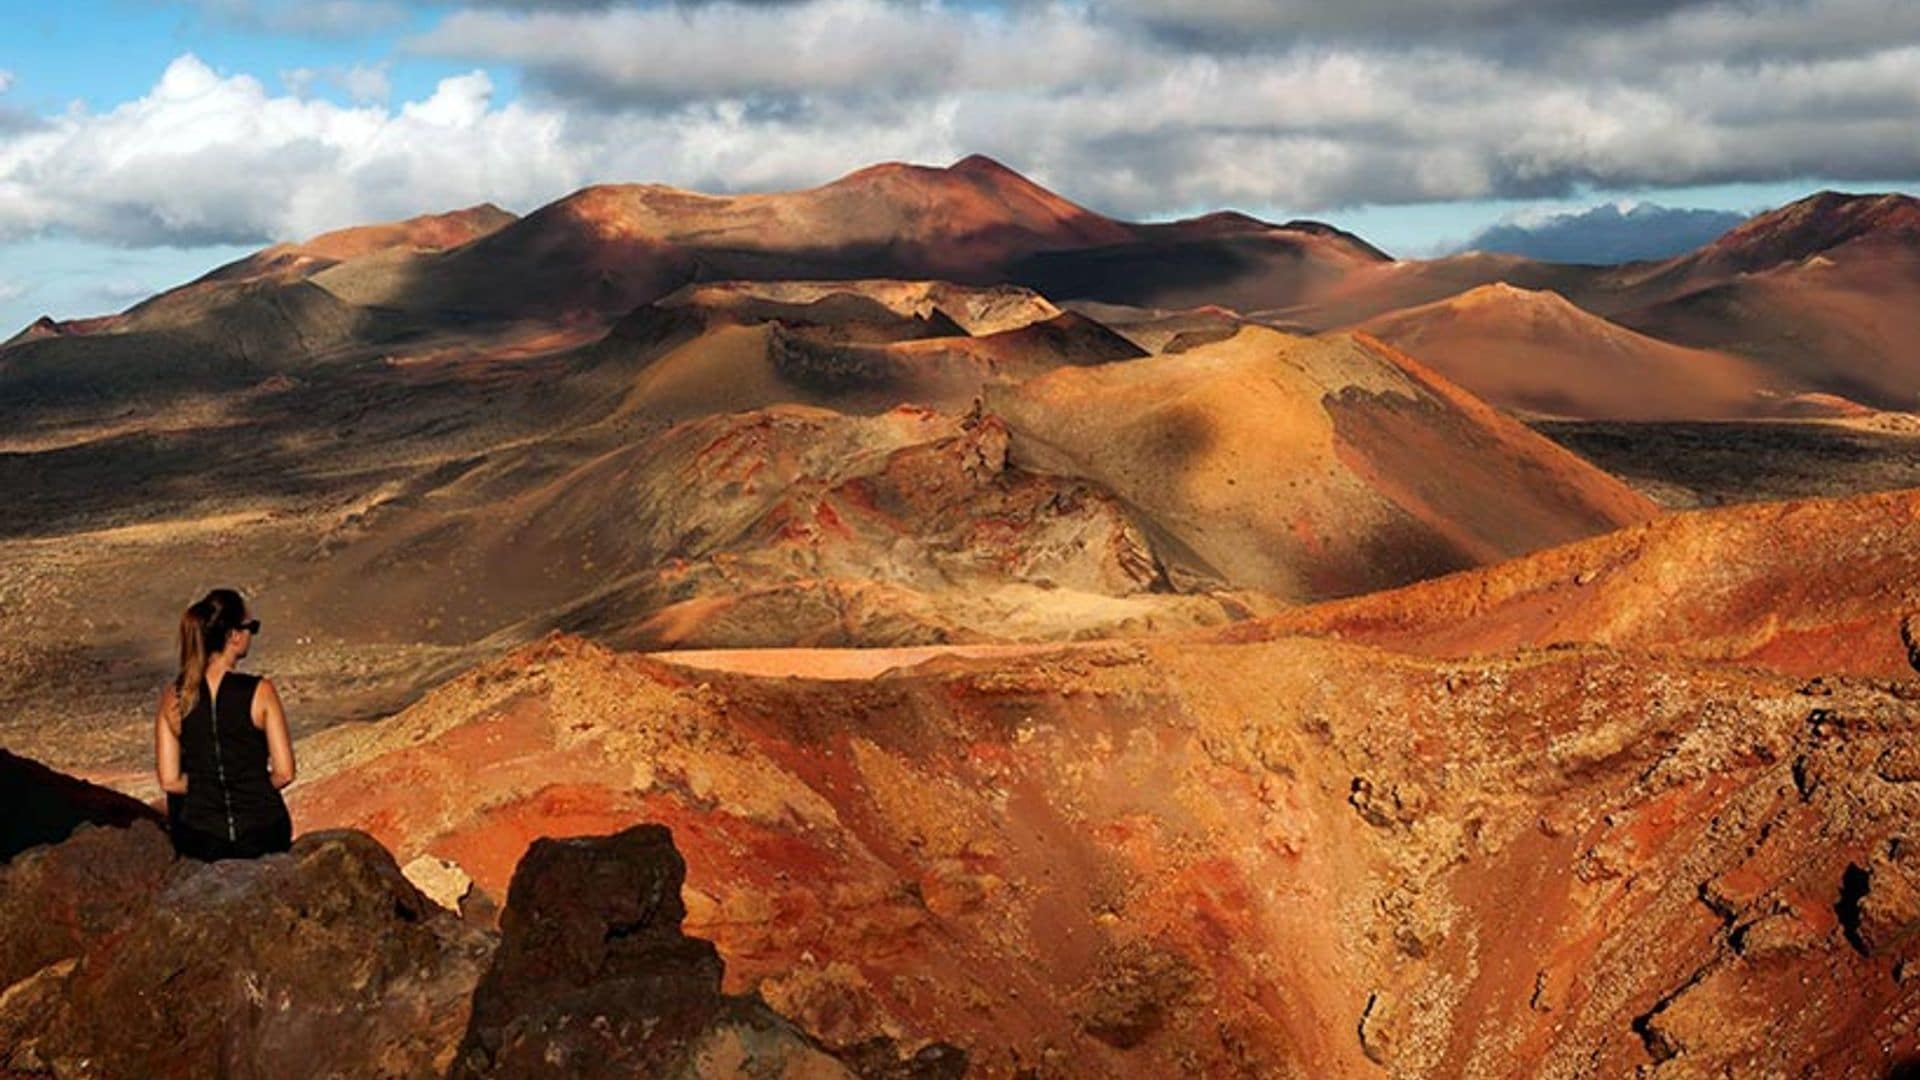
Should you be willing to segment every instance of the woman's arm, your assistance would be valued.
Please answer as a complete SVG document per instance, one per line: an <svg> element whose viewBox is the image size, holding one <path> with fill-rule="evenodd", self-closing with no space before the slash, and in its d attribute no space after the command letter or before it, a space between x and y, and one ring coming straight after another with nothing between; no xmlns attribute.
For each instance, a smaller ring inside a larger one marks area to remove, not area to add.
<svg viewBox="0 0 1920 1080"><path fill-rule="evenodd" d="M163 792L175 795L185 794L188 789L188 779L181 771L181 753L178 735L172 724L177 705L175 691L170 685L164 690L155 721L156 775Z"/></svg>
<svg viewBox="0 0 1920 1080"><path fill-rule="evenodd" d="M276 789L283 789L294 781L296 773L295 762L288 725L280 698L270 679L262 678L255 697L255 705L260 725L267 737L271 780Z"/></svg>

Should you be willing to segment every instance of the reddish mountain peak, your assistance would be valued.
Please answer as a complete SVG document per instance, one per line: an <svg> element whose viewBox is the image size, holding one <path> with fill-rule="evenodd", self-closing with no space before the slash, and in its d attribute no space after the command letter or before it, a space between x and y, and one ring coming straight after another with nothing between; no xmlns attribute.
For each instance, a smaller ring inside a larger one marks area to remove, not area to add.
<svg viewBox="0 0 1920 1080"><path fill-rule="evenodd" d="M1763 214L1733 229L1700 251L1699 257L1740 270L1754 270L1807 258L1857 240L1889 240L1909 243L1920 242L1920 200L1898 193L1856 195L1831 191L1823 191Z"/></svg>
<svg viewBox="0 0 1920 1080"><path fill-rule="evenodd" d="M1161 224L1148 225L1140 228L1147 234L1180 242L1226 240L1247 237L1269 236L1327 251L1339 251L1347 258L1367 262L1392 262L1392 258L1356 235L1321 222L1297 219L1278 224L1237 210L1222 210Z"/></svg>
<svg viewBox="0 0 1920 1080"><path fill-rule="evenodd" d="M0 349L8 348L18 344L63 335L66 331L64 325L54 320L50 316L42 315L10 338L0 343Z"/></svg>
<svg viewBox="0 0 1920 1080"><path fill-rule="evenodd" d="M1275 224L1236 210L1221 210L1175 221L1169 225L1184 234L1210 236L1263 231L1276 228Z"/></svg>
<svg viewBox="0 0 1920 1080"><path fill-rule="evenodd" d="M1514 285L1504 281L1497 281L1475 287L1441 302L1447 306L1457 308L1488 306L1517 307L1521 306L1565 310L1590 318L1598 318L1586 314L1557 292L1550 289L1530 289Z"/></svg>
<svg viewBox="0 0 1920 1080"><path fill-rule="evenodd" d="M1294 219L1281 224L1278 228L1322 237L1339 241L1378 261L1385 262L1397 261L1389 255L1355 234L1326 223L1308 219Z"/></svg>
<svg viewBox="0 0 1920 1080"><path fill-rule="evenodd" d="M276 250L340 261L395 247L437 250L457 246L492 232L517 220L517 216L491 203L481 204L450 212L420 215L397 222L351 227L326 233Z"/></svg>
<svg viewBox="0 0 1920 1080"><path fill-rule="evenodd" d="M949 172L1016 180L1025 183L1031 183L1026 177L997 160L986 155L975 153L961 159L947 168Z"/></svg>
<svg viewBox="0 0 1920 1080"><path fill-rule="evenodd" d="M987 156L974 154L945 167L896 162L886 162L861 169L815 190L826 192L861 188L877 183L890 186L904 186L930 195L951 197L955 193L976 192L993 196L1005 201L1047 205L1065 213L1092 218L1099 216L1035 182L1019 172Z"/></svg>

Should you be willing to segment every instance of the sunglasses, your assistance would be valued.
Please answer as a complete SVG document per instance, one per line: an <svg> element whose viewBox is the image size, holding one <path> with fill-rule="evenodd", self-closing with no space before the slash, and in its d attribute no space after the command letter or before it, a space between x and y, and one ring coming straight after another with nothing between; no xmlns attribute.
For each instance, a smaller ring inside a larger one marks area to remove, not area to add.
<svg viewBox="0 0 1920 1080"><path fill-rule="evenodd" d="M261 628L261 622L257 619L251 619L235 627L236 630L244 630L250 633L257 634Z"/></svg>

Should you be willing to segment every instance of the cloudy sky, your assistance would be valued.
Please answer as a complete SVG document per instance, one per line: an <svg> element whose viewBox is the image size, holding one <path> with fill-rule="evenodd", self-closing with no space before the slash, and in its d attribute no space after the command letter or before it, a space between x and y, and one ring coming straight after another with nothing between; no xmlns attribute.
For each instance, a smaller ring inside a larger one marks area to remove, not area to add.
<svg viewBox="0 0 1920 1080"><path fill-rule="evenodd" d="M1554 234L1555 250L1626 250L1671 228L1659 214L1618 212L1639 202L1747 214L1820 188L1920 190L1920 4L1869 0L983 0L605 0L418 2L407 0L73 0L0 0L0 336L45 311L63 317L110 311L270 241L489 200L521 212L591 182L644 179L721 192L810 186L881 159L942 163L984 152L1105 213L1147 220L1230 206L1274 218L1313 215L1353 229L1397 254L1426 255L1463 246L1499 224L1502 243L1537 226Z"/></svg>

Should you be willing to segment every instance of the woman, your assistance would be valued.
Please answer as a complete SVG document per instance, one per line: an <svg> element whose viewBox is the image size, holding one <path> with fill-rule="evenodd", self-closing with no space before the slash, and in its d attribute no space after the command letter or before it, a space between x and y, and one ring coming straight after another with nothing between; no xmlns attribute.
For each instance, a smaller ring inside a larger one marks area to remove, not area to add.
<svg viewBox="0 0 1920 1080"><path fill-rule="evenodd" d="M289 850L293 825L279 791L293 781L296 767L282 702L270 680L235 671L261 627L258 620L249 618L242 596L232 589L215 589L185 611L179 629L180 667L176 680L163 691L155 725L157 772L161 787L169 796L174 848L182 855L209 861L226 858L247 858Z"/></svg>

